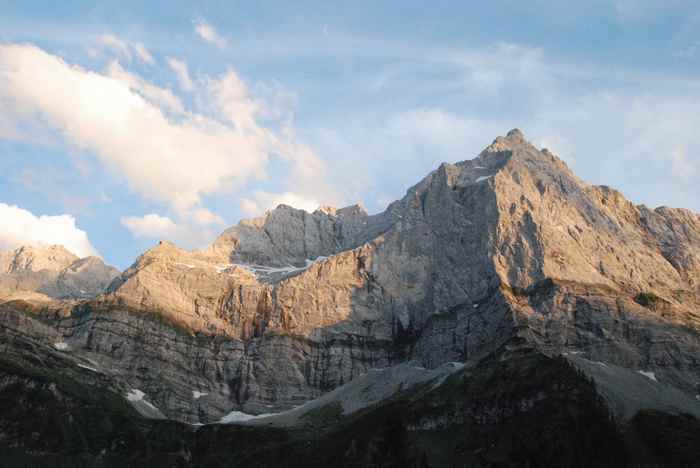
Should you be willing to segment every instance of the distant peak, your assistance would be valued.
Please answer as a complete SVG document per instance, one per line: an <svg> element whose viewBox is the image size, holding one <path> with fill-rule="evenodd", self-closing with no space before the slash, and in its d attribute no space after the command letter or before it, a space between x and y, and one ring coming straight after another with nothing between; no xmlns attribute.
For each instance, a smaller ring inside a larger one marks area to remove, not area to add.
<svg viewBox="0 0 700 468"><path fill-rule="evenodd" d="M526 139L524 133L519 129L516 128L511 130L504 136L498 136L484 151L488 153L495 153L505 151L511 151L515 148L523 145L527 145L531 144Z"/></svg>
<svg viewBox="0 0 700 468"><path fill-rule="evenodd" d="M514 128L507 133L506 138L513 139L511 140L516 140L525 141L525 136L523 132L519 129L518 128Z"/></svg>
<svg viewBox="0 0 700 468"><path fill-rule="evenodd" d="M168 240L160 240L155 248L166 249L173 248L177 248L177 246L172 242Z"/></svg>

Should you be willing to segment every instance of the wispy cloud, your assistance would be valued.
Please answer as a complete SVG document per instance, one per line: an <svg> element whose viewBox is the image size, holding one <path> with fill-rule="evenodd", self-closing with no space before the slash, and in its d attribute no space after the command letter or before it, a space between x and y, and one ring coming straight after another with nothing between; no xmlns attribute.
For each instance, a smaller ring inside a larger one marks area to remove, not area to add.
<svg viewBox="0 0 700 468"><path fill-rule="evenodd" d="M177 76L179 85L180 85L181 89L188 92L194 90L194 84L190 76L186 62L171 57L167 57L167 62L169 66Z"/></svg>
<svg viewBox="0 0 700 468"><path fill-rule="evenodd" d="M195 20L194 29L197 35L205 41L221 49L226 48L228 44L227 40L219 34L215 27L210 24L202 19L200 19L196 21Z"/></svg>
<svg viewBox="0 0 700 468"><path fill-rule="evenodd" d="M153 57L143 44L134 42L134 43L124 40L112 34L103 34L98 37L98 43L103 46L114 51L120 56L130 62L134 56L146 64L152 65L156 62Z"/></svg>

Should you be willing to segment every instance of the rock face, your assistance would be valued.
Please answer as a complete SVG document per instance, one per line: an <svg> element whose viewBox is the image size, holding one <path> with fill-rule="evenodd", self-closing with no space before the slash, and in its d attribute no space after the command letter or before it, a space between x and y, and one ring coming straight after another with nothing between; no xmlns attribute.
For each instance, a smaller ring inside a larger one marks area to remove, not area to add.
<svg viewBox="0 0 700 468"><path fill-rule="evenodd" d="M107 265L98 257L79 258L60 245L46 246L24 246L12 251L0 252L0 296L31 297L33 292L54 298L62 299L71 298L87 298L95 296L103 291L119 273L117 269Z"/></svg>
<svg viewBox="0 0 700 468"><path fill-rule="evenodd" d="M628 418L645 408L665 410L692 407L700 389L700 215L686 210L635 206L613 189L585 184L553 153L533 147L517 129L497 139L473 160L441 165L380 214L369 216L359 205L341 209L323 208L311 213L283 206L226 230L209 249L191 253L164 242L145 253L98 298L75 305L44 308L4 307L12 331L63 344L65 352L89 358L96 368L145 393L166 416L190 422L211 422L230 412L265 413L281 411L315 398L371 370L408 362L433 369L449 361L470 362L480 360L516 337L550 356L560 355L600 382L598 387L621 417ZM651 385L632 403L624 402L624 389L636 380L600 373L603 367L626 370ZM663 388L679 397L669 400L654 397ZM41 318L42 327L27 324Z"/></svg>

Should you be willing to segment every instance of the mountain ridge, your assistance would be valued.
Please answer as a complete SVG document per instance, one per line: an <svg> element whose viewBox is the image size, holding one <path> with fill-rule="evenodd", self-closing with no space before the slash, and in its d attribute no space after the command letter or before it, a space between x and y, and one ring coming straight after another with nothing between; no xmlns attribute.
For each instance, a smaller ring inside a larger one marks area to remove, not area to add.
<svg viewBox="0 0 700 468"><path fill-rule="evenodd" d="M52 330L43 339L65 343L71 353L87 356L101 369L143 391L166 416L196 423L212 423L233 410L253 414L282 411L320 396L371 370L411 362L431 369L452 361L466 362L488 355L517 336L551 356L570 356L655 375L661 385L668 385L692 400L700 391L699 341L700 217L687 210L636 206L612 189L585 184L551 151L536 149L518 129L498 138L474 159L440 165L381 213L369 215L358 206L307 212L285 206L227 229L207 250L187 252L165 241L144 253L97 298L51 311ZM615 402L625 381L601 377L601 389ZM656 404L652 393L642 395L622 417ZM592 376L597 368L578 363Z"/></svg>

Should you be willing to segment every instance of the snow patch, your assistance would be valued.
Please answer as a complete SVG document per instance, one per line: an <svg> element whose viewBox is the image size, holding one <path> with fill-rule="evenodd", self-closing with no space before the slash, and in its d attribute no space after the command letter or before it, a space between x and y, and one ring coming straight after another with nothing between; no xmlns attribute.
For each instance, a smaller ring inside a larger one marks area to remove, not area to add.
<svg viewBox="0 0 700 468"><path fill-rule="evenodd" d="M126 398L130 401L134 402L138 401L142 401L145 395L145 393L138 389L132 389L127 393Z"/></svg>
<svg viewBox="0 0 700 468"><path fill-rule="evenodd" d="M194 265L178 262L174 262L175 265L183 266L189 269L192 269L196 267Z"/></svg>
<svg viewBox="0 0 700 468"><path fill-rule="evenodd" d="M596 365L597 364L603 367L608 367L606 363L600 361L596 361Z"/></svg>
<svg viewBox="0 0 700 468"><path fill-rule="evenodd" d="M225 272L234 265L232 264L227 264L223 265L216 265L215 268L218 274L219 273L220 274Z"/></svg>
<svg viewBox="0 0 700 468"><path fill-rule="evenodd" d="M656 382L658 382L654 372L650 372L641 370L638 370L637 372L642 375Z"/></svg>
<svg viewBox="0 0 700 468"><path fill-rule="evenodd" d="M58 350L65 351L69 349L69 347L67 343L63 342L56 342L55 344L54 342L54 347Z"/></svg>
<svg viewBox="0 0 700 468"><path fill-rule="evenodd" d="M194 390L192 391L193 397L194 399L198 399L204 396L208 395L208 393L206 392L201 392Z"/></svg>
<svg viewBox="0 0 700 468"><path fill-rule="evenodd" d="M490 176L482 176L478 177L475 181L476 183L489 179L493 177L493 175L488 175Z"/></svg>
<svg viewBox="0 0 700 468"><path fill-rule="evenodd" d="M266 413L257 415L253 415L245 413L238 411L233 411L220 419L220 423L230 423L241 422L272 416L279 413Z"/></svg>
<svg viewBox="0 0 700 468"><path fill-rule="evenodd" d="M439 387L444 383L447 378L455 372L464 368L465 364L458 362L449 362L442 365L439 369L445 369L448 373L441 376L432 384L431 391Z"/></svg>
<svg viewBox="0 0 700 468"><path fill-rule="evenodd" d="M299 272L304 271L311 267L315 263L324 261L329 258L324 256L320 256L313 260L309 259L305 259L305 265L300 267L289 265L281 267L276 267L254 264L235 263L231 265L240 267L248 271L257 277L264 276L271 276L275 275L284 276Z"/></svg>
<svg viewBox="0 0 700 468"><path fill-rule="evenodd" d="M99 373L101 372L97 369L93 367L88 366L83 364L78 364L78 367L83 368L89 370L93 372Z"/></svg>
<svg viewBox="0 0 700 468"><path fill-rule="evenodd" d="M152 409L159 412L161 411L155 406L146 400L141 400L141 404L142 403L146 405Z"/></svg>

